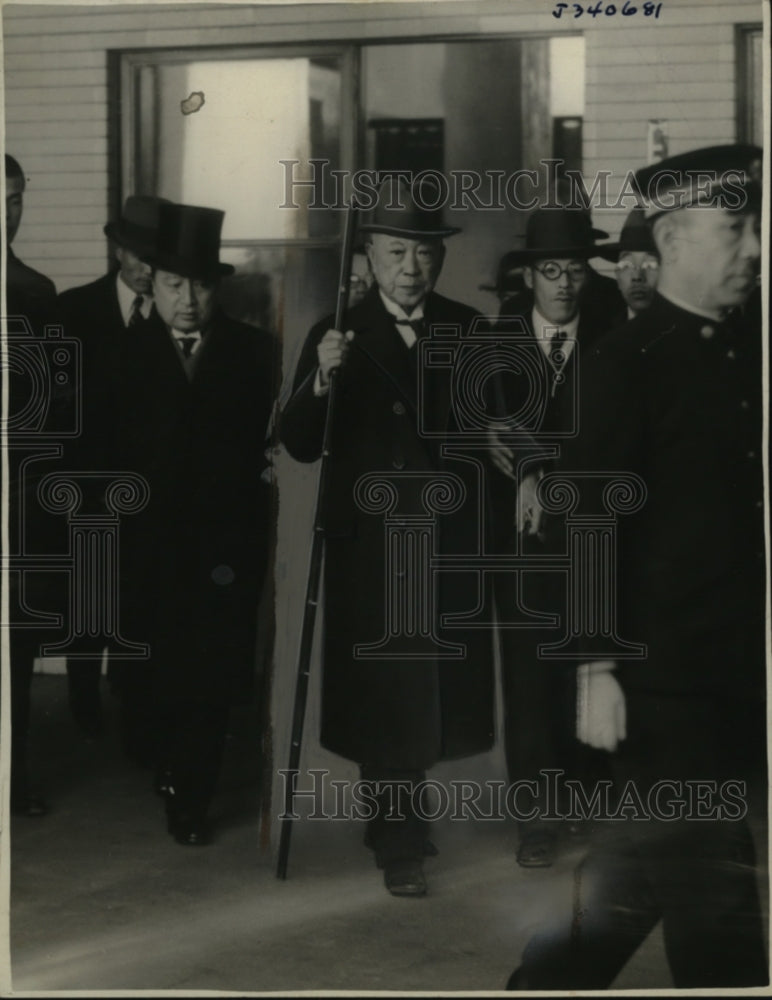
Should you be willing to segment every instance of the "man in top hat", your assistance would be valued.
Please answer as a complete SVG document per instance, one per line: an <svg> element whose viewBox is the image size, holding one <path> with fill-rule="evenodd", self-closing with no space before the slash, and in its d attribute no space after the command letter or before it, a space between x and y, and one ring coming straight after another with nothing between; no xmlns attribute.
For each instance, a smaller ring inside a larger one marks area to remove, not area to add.
<svg viewBox="0 0 772 1000"><path fill-rule="evenodd" d="M115 418L108 431L115 468L135 470L146 479L150 500L143 510L126 521L121 550L122 601L124 638L150 644L150 688L146 693L153 710L147 745L158 767L157 790L165 794L170 832L181 845L200 845L210 841L208 809L215 790L225 740L229 705L250 695L255 670L257 613L272 524L269 485L263 480L265 440L275 392L276 359L271 335L227 317L217 304L218 283L234 269L218 259L223 212L209 208L164 203L159 208L157 241L149 253L154 307L149 318L120 341L113 384Z"/></svg>
<svg viewBox="0 0 772 1000"><path fill-rule="evenodd" d="M516 307L529 337L535 341L546 377L537 388L541 409L538 424L530 429L536 446L527 463L519 462L516 450L491 434L491 459L503 478L494 481L492 499L499 544L541 557L553 552L550 536L537 499L538 482L551 467L550 449L559 446L564 428L564 412L571 412L578 372L577 355L587 350L613 321L613 313L589 306L585 291L592 279L588 261L601 255L603 245L595 242L609 235L593 227L588 211L565 207L536 209L528 219L524 249L510 253L511 262L521 264L529 295L520 297ZM539 773L546 769L563 769L576 778L593 767L586 751L565 737L566 713L573 696L565 688L565 672L553 662L538 659L537 646L556 637L546 629L513 629L501 628L506 756L510 780L543 781ZM504 623L511 617L517 600L542 613L554 613L560 601L560 583L552 573L531 571L523 578L521 595L511 574L496 574L497 606ZM517 860L523 867L546 867L552 864L557 847L558 827L556 821L535 819L521 823ZM503 413L521 412L534 389L525 374L503 373L498 386ZM509 316L515 316L511 299L498 324L506 331ZM535 806L544 807L544 798L537 796Z"/></svg>
<svg viewBox="0 0 772 1000"><path fill-rule="evenodd" d="M625 315L620 316L620 323L633 318L651 305L658 281L660 257L642 208L634 207L626 219L618 242L604 247L601 255L606 259L614 262L617 285L626 305Z"/></svg>
<svg viewBox="0 0 772 1000"><path fill-rule="evenodd" d="M565 445L560 469L581 475L579 515L596 516L604 511L600 493L609 474L632 471L642 479L646 495L637 511L620 518L617 528L617 600L623 637L645 645L643 659L616 662L591 660L579 666L578 737L610 753L619 789L632 789L642 806L629 809L622 823L610 825L576 875L575 912L564 914L529 943L511 989L590 989L607 988L660 918L670 970L676 988L731 988L762 986L769 982L752 841L745 814L752 805L754 782L766 794L764 627L764 558L761 329L749 323L742 310L755 287L760 262L761 150L756 146L730 145L694 150L642 169L636 175L661 261L658 289L650 308L599 341L583 363L579 434Z"/></svg>
<svg viewBox="0 0 772 1000"><path fill-rule="evenodd" d="M159 206L164 200L149 196L131 196L126 199L120 218L104 225L104 232L111 242L117 266L94 282L67 290L59 296L58 307L68 335L80 339L82 347L81 395L83 407L83 431L73 458L83 469L115 468L105 449L105 408L108 412L112 404L108 390L117 340L130 333L149 316L152 306L151 271L145 260L155 241ZM68 658L67 667L70 708L74 719L88 736L97 736L101 730L100 681L102 650L95 647L90 658ZM129 755L142 761L144 753L138 733L144 726L141 698L134 697L133 683L139 668L126 669L125 665L111 664L111 677L122 691L122 721L124 745Z"/></svg>
<svg viewBox="0 0 772 1000"><path fill-rule="evenodd" d="M437 326L456 328L463 339L475 318L473 310L434 291L445 257L444 239L459 231L447 225L423 190L402 186L396 191L382 188L376 209L361 227L375 281L364 300L348 312L344 330L334 330L327 318L311 329L298 362L291 396L282 414L280 435L292 457L307 463L320 457L331 374L339 371L332 426L328 492L323 501L326 554L321 745L360 765L363 780L377 785L377 813L368 826L366 843L373 848L388 891L397 896L423 896L427 891L422 866L424 852L433 853L423 820L428 809L412 794L429 768L442 758L478 753L493 745L492 650L488 630L438 629L439 611L472 611L478 606L477 581L455 573L440 582L439 607L422 605L422 584L412 594L409 610L422 624L401 636L401 646L374 657L355 648L375 644L392 628L401 633L400 622L386 622L388 573L398 589L407 572L416 572L426 582L430 570L420 559L414 568L393 566L386 558L383 514L374 515L354 490L360 477L372 472L394 487L398 513L426 518L425 496L438 476L452 471L464 483L466 499L460 508L438 517L439 549L446 552L476 551L481 512L476 465L444 455L441 439L456 428L448 381L420 364L420 343ZM392 812L388 796L401 783Z"/></svg>

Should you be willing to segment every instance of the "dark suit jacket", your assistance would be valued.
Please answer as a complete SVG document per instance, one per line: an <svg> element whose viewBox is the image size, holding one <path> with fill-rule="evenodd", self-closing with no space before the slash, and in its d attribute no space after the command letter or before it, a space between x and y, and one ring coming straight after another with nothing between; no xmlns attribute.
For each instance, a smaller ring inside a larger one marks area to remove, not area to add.
<svg viewBox="0 0 772 1000"><path fill-rule="evenodd" d="M365 511L355 498L355 484L366 472L400 476L398 511L411 515L425 513L421 496L423 484L444 470L461 476L468 496L459 511L438 516L440 551L451 553L475 552L478 546L481 520L481 463L440 457L439 443L419 434L417 348L409 352L374 287L363 302L348 313L346 325L357 333L337 384L325 516L326 542L324 667L321 740L328 749L361 763L424 769L441 758L483 751L493 742L492 654L489 630L446 629L440 632L444 641L465 644L466 654L461 660L434 655L429 659L410 658L425 650L417 622L401 653L385 659L361 659L354 654L354 645L378 642L386 627L387 586L384 514ZM281 437L291 455L301 461L313 461L320 455L327 400L313 395L318 343L332 322L326 319L311 330L298 363L293 394L282 414ZM473 611L483 600L475 573L441 573L439 604L444 611ZM455 426L449 379L423 373L426 419L444 435ZM475 316L470 308L432 293L425 302L426 324L457 324L465 335ZM417 613L422 595L416 595L414 605ZM436 626L433 608L426 611Z"/></svg>
<svg viewBox="0 0 772 1000"><path fill-rule="evenodd" d="M189 380L168 330L154 311L150 319L119 340L115 369L111 372L112 413L104 418L109 422L109 449L113 467L141 473L150 487L150 500L146 510L123 519L121 542L122 613L130 639L151 642L160 695L208 699L240 697L248 692L254 670L256 617L260 586L265 575L267 546L273 527L269 488L260 478L266 467L266 433L273 403L277 360L272 336L217 313L198 352L193 378Z"/></svg>
<svg viewBox="0 0 772 1000"><path fill-rule="evenodd" d="M6 291L8 316L26 316L36 335L42 336L45 324L56 322L57 318L56 303L56 289L54 284L49 278L25 264L15 255L12 249L8 247L7 252Z"/></svg>
<svg viewBox="0 0 772 1000"><path fill-rule="evenodd" d="M83 417L83 432L76 447L69 450L68 459L82 469L93 470L112 467L104 435L108 426L104 419L105 410L110 410L111 374L117 362L116 354L117 340L127 332L119 306L116 288L116 273L113 271L88 284L67 290L59 295L58 307L67 336L78 339L81 345L81 368L79 388Z"/></svg>
<svg viewBox="0 0 772 1000"><path fill-rule="evenodd" d="M6 250L6 290L8 329L8 383L9 443L23 443L30 429L38 436L37 441L60 445L67 439L60 433L72 426L76 388L74 384L75 367L71 362L60 366L54 359L52 342L42 345L47 325L59 323L55 285L50 279L22 262L10 248ZM9 542L11 553L43 554L63 552L68 532L62 516L45 512L37 496L38 482L47 474L59 469L62 461L55 457L29 461L31 452L11 447L8 452ZM12 621L26 620L28 616L18 605L26 603L33 612L61 610L65 599L62 573L27 572L10 575ZM45 629L39 636L45 641L56 641L60 635ZM67 376L63 384L57 381L54 373Z"/></svg>
<svg viewBox="0 0 772 1000"><path fill-rule="evenodd" d="M732 670L731 685L761 688L757 662L721 662L730 634L760 628L763 578L760 331L742 319L719 324L680 308L658 295L648 311L603 338L584 360L579 435L564 446L562 470L630 471L642 476L648 493L641 511L619 519L619 594L625 640L648 643L649 653L646 663L629 662L622 673L626 684L655 690L697 691L727 682L726 670ZM603 511L598 493L585 486L581 509L588 514Z"/></svg>

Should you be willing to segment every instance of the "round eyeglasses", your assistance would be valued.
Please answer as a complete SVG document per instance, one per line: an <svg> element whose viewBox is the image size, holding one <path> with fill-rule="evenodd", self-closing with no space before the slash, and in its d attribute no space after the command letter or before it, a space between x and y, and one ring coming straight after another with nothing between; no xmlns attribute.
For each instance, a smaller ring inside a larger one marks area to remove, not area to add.
<svg viewBox="0 0 772 1000"><path fill-rule="evenodd" d="M639 264L635 264L632 260L627 260L619 261L615 266L615 270L620 273L625 274L639 270L645 273L653 273L659 271L659 261L652 259L646 260Z"/></svg>
<svg viewBox="0 0 772 1000"><path fill-rule="evenodd" d="M578 261L573 261L568 264L566 268L562 268L556 261L548 261L538 266L534 265L534 269L544 276L547 280L554 281L567 274L572 281L580 281L586 276L587 270L585 263Z"/></svg>

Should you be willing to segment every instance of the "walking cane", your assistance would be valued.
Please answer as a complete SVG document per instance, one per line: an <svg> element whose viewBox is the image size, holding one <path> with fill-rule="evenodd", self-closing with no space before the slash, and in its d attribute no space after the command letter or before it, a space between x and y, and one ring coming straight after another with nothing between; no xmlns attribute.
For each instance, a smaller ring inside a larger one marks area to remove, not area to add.
<svg viewBox="0 0 772 1000"><path fill-rule="evenodd" d="M324 545L323 531L327 482L329 471L330 447L338 368L330 372L320 469L317 490L312 543L298 658L289 761L286 778L284 810L281 823L277 870L277 878L286 879L292 829L292 809L300 759L308 690L310 660L319 594ZM341 331L348 300L356 215L357 207L352 197L345 221L334 323L334 329Z"/></svg>

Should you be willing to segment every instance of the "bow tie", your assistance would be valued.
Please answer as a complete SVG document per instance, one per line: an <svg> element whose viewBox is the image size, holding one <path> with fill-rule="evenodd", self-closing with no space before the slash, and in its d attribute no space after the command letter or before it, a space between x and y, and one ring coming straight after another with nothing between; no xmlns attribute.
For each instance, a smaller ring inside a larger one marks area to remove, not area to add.
<svg viewBox="0 0 772 1000"><path fill-rule="evenodd" d="M425 335L425 325L423 317L418 319L396 319L395 322L397 325L410 327L418 339Z"/></svg>

